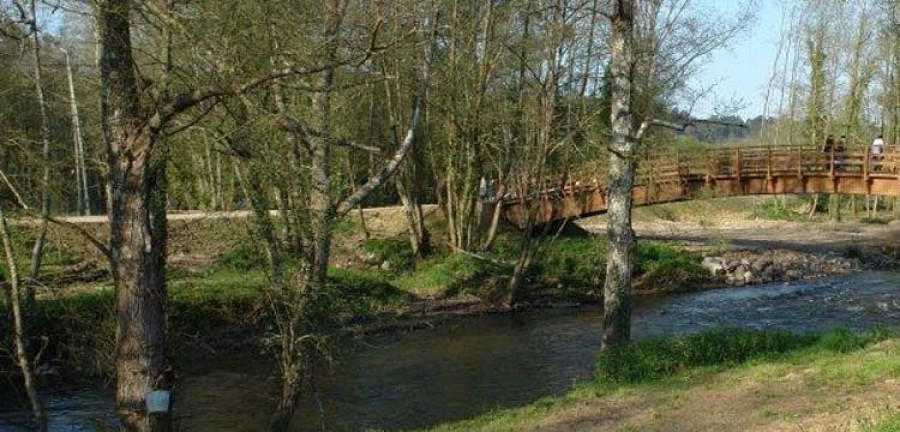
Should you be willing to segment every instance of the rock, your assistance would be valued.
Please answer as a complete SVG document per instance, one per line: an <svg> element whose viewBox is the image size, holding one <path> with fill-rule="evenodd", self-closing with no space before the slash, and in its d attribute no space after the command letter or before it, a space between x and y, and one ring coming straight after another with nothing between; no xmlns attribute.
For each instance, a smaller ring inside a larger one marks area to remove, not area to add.
<svg viewBox="0 0 900 432"><path fill-rule="evenodd" d="M702 267L708 271L714 276L725 276L728 272L726 264L724 258L716 257L705 257L702 262Z"/></svg>
<svg viewBox="0 0 900 432"><path fill-rule="evenodd" d="M381 270L386 271L390 271L391 267L391 263L389 261L385 260L380 266Z"/></svg>
<svg viewBox="0 0 900 432"><path fill-rule="evenodd" d="M767 266L767 264L765 260L754 260L751 264L750 266L753 271L758 273L762 273L763 271Z"/></svg>
<svg viewBox="0 0 900 432"><path fill-rule="evenodd" d="M373 252L369 252L362 256L362 261L368 265L377 265L379 264L379 260L378 256L374 253Z"/></svg>
<svg viewBox="0 0 900 432"><path fill-rule="evenodd" d="M750 271L745 271L742 276L744 281L745 282L749 284L753 283L756 281L754 276L752 272Z"/></svg>

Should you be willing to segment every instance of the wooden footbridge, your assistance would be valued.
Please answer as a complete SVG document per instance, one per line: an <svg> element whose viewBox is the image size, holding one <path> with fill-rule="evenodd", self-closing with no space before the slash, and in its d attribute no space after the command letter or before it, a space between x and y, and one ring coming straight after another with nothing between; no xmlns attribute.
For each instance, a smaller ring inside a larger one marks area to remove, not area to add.
<svg viewBox="0 0 900 432"><path fill-rule="evenodd" d="M635 205L649 205L686 200L748 195L783 194L855 194L900 196L900 152L890 151L874 157L867 148L842 152L826 152L808 147L741 147L709 148L690 152L645 153L639 160L633 193ZM501 198L503 214L508 221L522 229L529 211L536 211L536 220L538 224L605 213L607 209L606 170L600 167L574 176L572 180L530 196L507 195Z"/></svg>

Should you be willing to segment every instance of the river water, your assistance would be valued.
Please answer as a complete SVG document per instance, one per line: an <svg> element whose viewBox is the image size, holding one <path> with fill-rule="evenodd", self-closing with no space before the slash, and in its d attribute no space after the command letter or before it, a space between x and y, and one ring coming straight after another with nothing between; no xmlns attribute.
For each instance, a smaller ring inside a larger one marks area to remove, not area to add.
<svg viewBox="0 0 900 432"><path fill-rule="evenodd" d="M600 315L594 309L527 312L515 315L494 315L468 319L456 325L398 335L370 338L349 353L317 386L317 397L304 401L293 425L295 430L342 430L419 428L468 417L493 409L526 404L542 397L564 393L578 380L590 379L599 345ZM841 327L862 331L877 325L900 326L900 273L867 271L850 275L782 284L773 284L640 299L635 306L632 335L636 338L691 333L718 326L740 326L754 328L781 328L803 333ZM180 365L184 371L176 398L178 427L184 431L263 430L279 391L268 357L259 353L239 353L200 365ZM58 385L46 392L54 431L97 430L97 424L115 422L111 395L89 385ZM18 431L28 418L26 402L14 390L0 391L0 430ZM0 386L11 387L0 378Z"/></svg>

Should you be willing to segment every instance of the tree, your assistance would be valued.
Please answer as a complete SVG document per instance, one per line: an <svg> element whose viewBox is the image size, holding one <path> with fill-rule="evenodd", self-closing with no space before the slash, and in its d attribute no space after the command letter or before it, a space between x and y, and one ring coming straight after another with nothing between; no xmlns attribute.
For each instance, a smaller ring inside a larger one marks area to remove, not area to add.
<svg viewBox="0 0 900 432"><path fill-rule="evenodd" d="M286 76L310 74L334 68L333 64L306 69L289 66L270 75L254 78L242 84L219 83L169 95L163 93L157 101L144 103L136 72L131 33L133 6L130 0L98 0L94 6L100 46L101 110L107 130L108 180L110 188L110 237L111 273L116 292L117 405L124 429L140 431L169 429L172 412L150 417L145 408L148 393L155 390L170 391L172 384L172 368L166 350L166 247L167 233L166 214L165 155L158 143L172 132L166 129L179 115L199 105L237 94L242 94Z"/></svg>
<svg viewBox="0 0 900 432"><path fill-rule="evenodd" d="M607 195L608 205L608 215L607 234L609 245L606 274L603 290L603 319L602 350L630 339L630 323L631 305L630 294L635 257L636 239L631 224L631 212L633 204L632 192L634 181L636 151L635 128L632 110L632 90L634 74L634 33L635 5L632 0L615 0L610 18L612 29L610 44L611 62L611 87L612 107L610 120L611 126L611 137L609 149L609 171Z"/></svg>

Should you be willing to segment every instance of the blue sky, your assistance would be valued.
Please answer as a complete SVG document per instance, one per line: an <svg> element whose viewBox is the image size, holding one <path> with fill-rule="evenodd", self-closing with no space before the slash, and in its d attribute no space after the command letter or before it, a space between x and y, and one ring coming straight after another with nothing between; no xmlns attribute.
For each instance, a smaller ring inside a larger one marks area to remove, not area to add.
<svg viewBox="0 0 900 432"><path fill-rule="evenodd" d="M715 84L713 90L698 101L693 111L696 117L705 117L716 112L716 109L728 104L733 100L742 100L745 107L739 111L726 113L739 115L746 118L763 114L765 93L771 73L781 32L782 0L758 0L758 11L756 24L726 48L715 51L692 81L692 86L699 88ZM722 12L738 7L739 2L734 0L704 0L717 11Z"/></svg>

